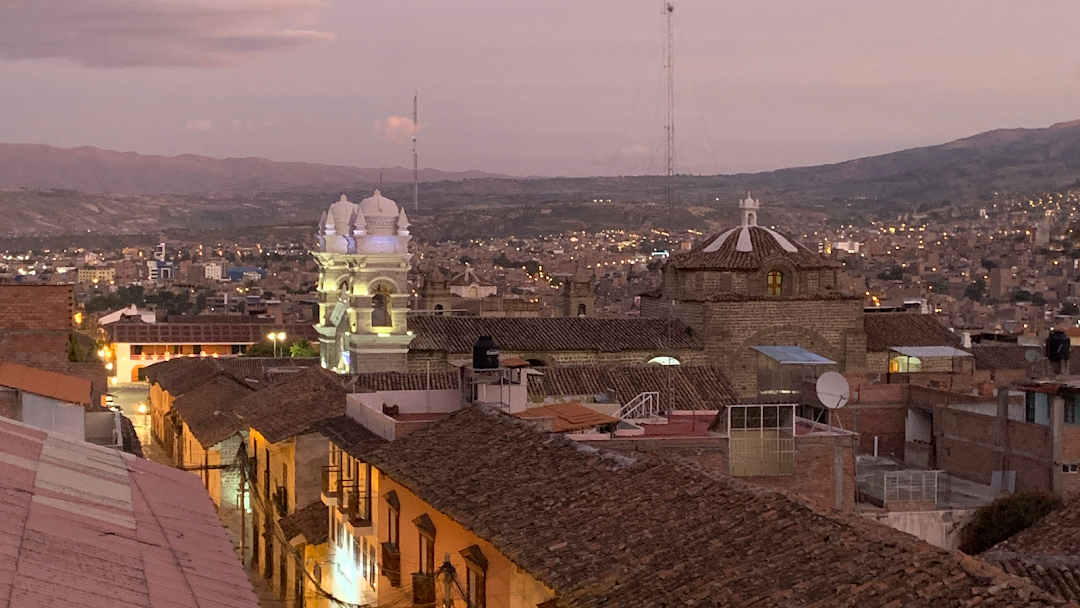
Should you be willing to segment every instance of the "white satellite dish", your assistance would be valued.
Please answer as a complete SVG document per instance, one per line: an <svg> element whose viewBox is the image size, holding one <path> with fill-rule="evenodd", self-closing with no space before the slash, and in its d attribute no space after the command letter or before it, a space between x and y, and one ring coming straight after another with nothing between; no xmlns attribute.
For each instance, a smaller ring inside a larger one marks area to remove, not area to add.
<svg viewBox="0 0 1080 608"><path fill-rule="evenodd" d="M843 407L848 402L850 394L850 387L848 381L839 373L830 371L822 374L818 379L816 385L816 390L819 401L829 409L838 409Z"/></svg>
<svg viewBox="0 0 1080 608"><path fill-rule="evenodd" d="M1041 354L1038 349L1028 349L1025 353L1025 358L1028 362L1032 364L1036 363L1039 359Z"/></svg>

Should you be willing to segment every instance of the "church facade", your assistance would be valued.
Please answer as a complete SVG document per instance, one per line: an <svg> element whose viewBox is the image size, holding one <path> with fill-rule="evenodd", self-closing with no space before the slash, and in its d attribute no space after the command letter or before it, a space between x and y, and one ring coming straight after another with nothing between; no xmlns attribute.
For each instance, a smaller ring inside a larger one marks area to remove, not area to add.
<svg viewBox="0 0 1080 608"><path fill-rule="evenodd" d="M761 352L754 347L795 346L836 363L830 368L843 373L866 369L866 339L863 327L863 298L839 291L839 264L820 255L779 232L757 224L760 203L748 196L740 202L741 225L709 238L687 252L671 256L664 268L661 289L641 297L642 317L676 317L704 344L706 362L723 367L741 399L759 397L758 381Z"/></svg>
<svg viewBox="0 0 1080 608"><path fill-rule="evenodd" d="M349 201L344 195L323 214L319 227L319 251L312 252L320 267L319 292L319 315L315 328L319 335L321 364L325 368L344 373L382 371L399 371L407 369L408 345L412 338L407 326L408 292L407 275L411 259L408 246L410 240L409 223L404 210L376 190L374 195L357 204Z"/></svg>

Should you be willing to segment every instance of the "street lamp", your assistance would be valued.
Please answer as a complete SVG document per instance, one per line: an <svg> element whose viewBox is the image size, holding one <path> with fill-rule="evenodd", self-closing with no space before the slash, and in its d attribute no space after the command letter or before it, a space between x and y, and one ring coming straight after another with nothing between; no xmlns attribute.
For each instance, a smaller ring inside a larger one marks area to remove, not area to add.
<svg viewBox="0 0 1080 608"><path fill-rule="evenodd" d="M274 342L274 356L277 357L278 355L278 342L286 340L286 336L285 332L272 332L267 335L267 338Z"/></svg>

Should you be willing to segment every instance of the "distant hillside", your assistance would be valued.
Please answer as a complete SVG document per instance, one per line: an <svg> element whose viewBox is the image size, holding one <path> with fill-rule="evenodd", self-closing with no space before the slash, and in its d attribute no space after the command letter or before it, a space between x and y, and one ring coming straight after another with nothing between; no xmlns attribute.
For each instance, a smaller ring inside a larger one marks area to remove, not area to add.
<svg viewBox="0 0 1080 608"><path fill-rule="evenodd" d="M93 193L130 194L201 194L342 186L369 183L387 182L413 182L413 170L401 167L385 168L363 168L294 162L277 162L255 157L219 159L191 154L169 157L105 150L93 147L64 148L35 144L0 144L0 189L62 189ZM483 177L507 177L475 171L453 173L424 168L419 173L419 179L424 182L451 181Z"/></svg>
<svg viewBox="0 0 1080 608"><path fill-rule="evenodd" d="M705 176L677 175L673 183L674 198L684 211L670 214L641 204L664 201L665 179L657 176L569 178L512 178L476 172L448 173L427 169L421 172L420 211L414 218L431 217L430 238L585 229L590 227L665 226L721 224L734 218L734 201L749 189L765 203L762 221L777 222L786 211L810 212L844 222L886 219L943 201L969 211L993 198L1080 186L1080 125L1079 121L1038 129L997 130L943 144L832 164L749 174ZM0 237L93 233L151 233L161 229L201 230L287 223L313 225L326 206L344 192L357 201L371 193L383 172L383 193L404 204L412 200L411 170L402 168L368 169L300 163L280 163L257 158L215 159L199 156L157 157L87 148L65 149L33 145L0 144L0 218ZM597 203L609 200L612 206L600 208Z"/></svg>

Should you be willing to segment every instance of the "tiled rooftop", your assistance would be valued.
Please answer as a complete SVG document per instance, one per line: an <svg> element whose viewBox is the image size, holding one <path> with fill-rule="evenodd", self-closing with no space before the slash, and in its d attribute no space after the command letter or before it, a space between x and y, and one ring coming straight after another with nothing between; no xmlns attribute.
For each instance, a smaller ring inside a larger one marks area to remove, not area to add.
<svg viewBox="0 0 1080 608"><path fill-rule="evenodd" d="M57 606L116 608L258 608L253 590L199 479L190 474L106 448L67 439L15 422L0 418L0 606L23 608Z"/></svg>
<svg viewBox="0 0 1080 608"><path fill-rule="evenodd" d="M493 318L438 316L417 316L409 319L409 328L416 334L409 348L416 351L442 351L455 354L470 353L478 338L483 335L492 336L501 349L508 352L568 351L617 352L630 350L697 349L702 345L687 333L685 326L676 320L671 328L667 319L627 319L584 317L517 318Z"/></svg>
<svg viewBox="0 0 1080 608"><path fill-rule="evenodd" d="M584 366L540 368L544 375L530 375L528 391L531 397L594 395L604 394L608 389L614 390L616 399L624 404L643 392L658 392L662 410L671 409L672 392L668 390L668 378L670 373L672 388L674 392L674 409L714 410L738 402L738 398L721 368L714 366L695 366L685 365L675 366L642 365L638 366Z"/></svg>
<svg viewBox="0 0 1080 608"><path fill-rule="evenodd" d="M346 414L346 399L345 378L319 367L309 367L274 385L251 394L237 404L234 411L249 426L257 430L271 444L311 430L316 422Z"/></svg>
<svg viewBox="0 0 1080 608"><path fill-rule="evenodd" d="M866 336L867 351L885 351L893 347L918 346L945 346L960 347L961 337L957 334L952 332L932 316L915 313L869 313L864 316L864 329Z"/></svg>
<svg viewBox="0 0 1080 608"><path fill-rule="evenodd" d="M684 460L644 454L633 459L604 453L487 408L468 407L437 423L406 435L366 456L380 471L494 546L530 574L556 592L560 607L637 606L833 606L868 607L1040 606L1061 603L1028 583L974 558L942 551L903 533L860 518L820 513L806 504L704 470Z"/></svg>
<svg viewBox="0 0 1080 608"><path fill-rule="evenodd" d="M765 260L781 257L793 264L799 269L818 269L839 267L838 263L808 249L789 236L784 235L788 242L795 246L796 252L786 252L769 231L761 227L754 226L748 228L752 251L737 251L738 229L732 235L727 232L707 238L689 251L672 255L670 259L671 266L681 269L734 270L757 271ZM718 247L711 247L720 237L726 237Z"/></svg>
<svg viewBox="0 0 1080 608"><path fill-rule="evenodd" d="M0 362L0 386L11 388L73 404L89 405L91 401L91 392L92 384L90 380L17 364L12 362Z"/></svg>

